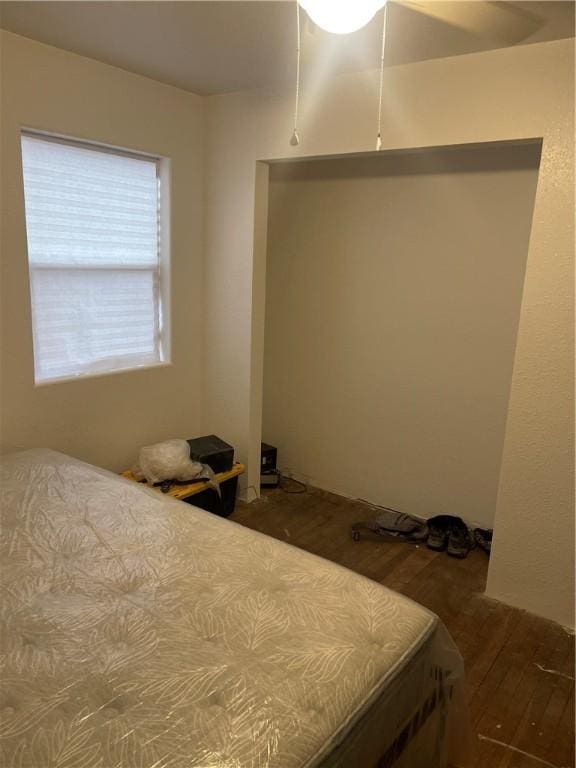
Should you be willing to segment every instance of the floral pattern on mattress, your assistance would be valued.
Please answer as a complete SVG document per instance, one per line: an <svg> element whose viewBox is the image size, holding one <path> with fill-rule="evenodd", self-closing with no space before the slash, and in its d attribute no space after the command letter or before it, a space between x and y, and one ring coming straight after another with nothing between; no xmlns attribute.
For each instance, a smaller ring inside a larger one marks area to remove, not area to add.
<svg viewBox="0 0 576 768"><path fill-rule="evenodd" d="M411 601L337 565L52 451L28 451L2 459L1 620L0 765L6 768L234 768L293 768L314 763L354 716L435 627L435 617Z"/></svg>

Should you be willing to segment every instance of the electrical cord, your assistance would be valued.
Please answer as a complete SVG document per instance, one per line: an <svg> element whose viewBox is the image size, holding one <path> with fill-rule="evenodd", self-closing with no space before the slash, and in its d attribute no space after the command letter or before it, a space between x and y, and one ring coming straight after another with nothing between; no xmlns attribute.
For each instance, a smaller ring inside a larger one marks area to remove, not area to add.
<svg viewBox="0 0 576 768"><path fill-rule="evenodd" d="M385 4L383 11L382 42L381 48L380 67L379 90L378 110L377 135L376 150L381 150L382 146L382 107L383 91L384 69L386 35L387 13L387 4Z"/></svg>
<svg viewBox="0 0 576 768"><path fill-rule="evenodd" d="M284 493L291 494L299 494L306 493L308 489L305 483L285 475L278 471L277 474L279 478L279 487Z"/></svg>
<svg viewBox="0 0 576 768"><path fill-rule="evenodd" d="M298 0L295 2L296 10L297 49L296 66L295 98L294 109L294 121L293 132L289 143L293 146L299 145L300 141L300 135L298 130L300 95L300 80L301 58L301 33L300 8Z"/></svg>

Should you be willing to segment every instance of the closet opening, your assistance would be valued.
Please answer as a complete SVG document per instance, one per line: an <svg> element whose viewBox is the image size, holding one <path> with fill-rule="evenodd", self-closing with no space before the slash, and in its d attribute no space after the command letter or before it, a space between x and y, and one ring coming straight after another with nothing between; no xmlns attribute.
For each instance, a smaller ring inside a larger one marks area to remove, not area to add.
<svg viewBox="0 0 576 768"><path fill-rule="evenodd" d="M542 142L535 140L269 163L262 410L262 440L278 448L278 467L284 473L318 488L425 519L442 514L458 516L474 527L493 528L509 396Z"/></svg>

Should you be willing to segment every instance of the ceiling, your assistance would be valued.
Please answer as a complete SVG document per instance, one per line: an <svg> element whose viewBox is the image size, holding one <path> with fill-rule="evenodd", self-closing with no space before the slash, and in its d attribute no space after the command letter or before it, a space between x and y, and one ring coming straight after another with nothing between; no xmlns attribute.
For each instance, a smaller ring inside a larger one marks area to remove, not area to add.
<svg viewBox="0 0 576 768"><path fill-rule="evenodd" d="M294 76L296 35L294 2L261 0L161 1L93 1L54 2L50 0L12 1L0 3L0 26L9 31L204 95L256 88L291 80ZM478 35L396 2L389 2L386 48L386 65L394 65L503 47L498 34ZM331 35L316 28L303 13L302 53L304 82L307 68L322 60L325 67L336 73L377 68L379 63L381 39L381 14L362 30L347 36ZM509 1L505 4L538 20L537 29L518 44L573 37L575 2L553 0L514 2ZM450 6L465 14L487 3L453 0Z"/></svg>

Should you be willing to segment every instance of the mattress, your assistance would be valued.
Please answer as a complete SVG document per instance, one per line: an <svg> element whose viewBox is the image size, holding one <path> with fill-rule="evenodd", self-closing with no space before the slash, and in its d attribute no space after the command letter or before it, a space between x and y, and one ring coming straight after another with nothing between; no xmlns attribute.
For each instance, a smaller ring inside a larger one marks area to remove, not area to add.
<svg viewBox="0 0 576 768"><path fill-rule="evenodd" d="M461 709L453 705L462 677L461 659L438 619L419 605L342 567L66 456L45 449L13 454L2 459L1 618L0 764L12 768L252 768L295 768L318 766L439 766L447 758L446 722Z"/></svg>

